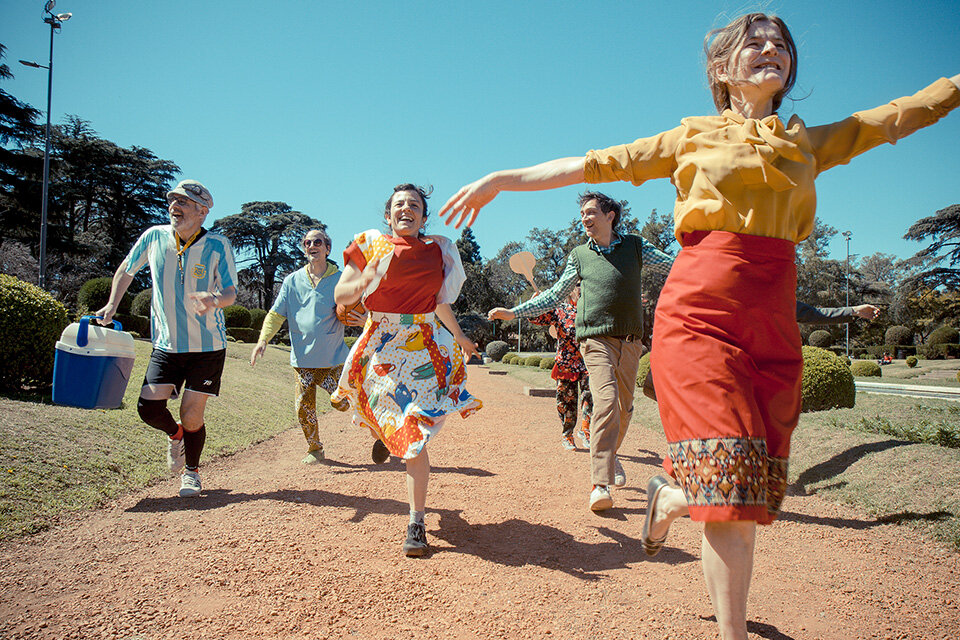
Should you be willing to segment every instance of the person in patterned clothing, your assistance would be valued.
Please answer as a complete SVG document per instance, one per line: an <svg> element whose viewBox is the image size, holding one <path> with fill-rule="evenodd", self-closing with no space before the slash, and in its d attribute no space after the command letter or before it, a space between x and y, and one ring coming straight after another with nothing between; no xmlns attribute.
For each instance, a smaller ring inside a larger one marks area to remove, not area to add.
<svg viewBox="0 0 960 640"><path fill-rule="evenodd" d="M575 333L576 305L581 291L578 285L563 303L552 310L530 319L532 323L543 326L553 326L556 331L557 345L555 361L551 376L557 383L556 401L563 430L561 444L565 450L575 450L574 431L576 427L578 414L578 398L581 406L582 422L576 433L585 448L590 449L590 418L593 407L592 397L589 387L589 377L581 355Z"/></svg>
<svg viewBox="0 0 960 640"><path fill-rule="evenodd" d="M279 293L263 323L258 341L251 354L250 362L252 367L266 350L266 346L286 321L288 325L291 345L290 361L297 375L297 386L295 398L295 412L308 446L307 454L301 461L305 464L316 464L324 460L324 448L320 440L316 409L316 392L318 387L333 394L349 349L344 342L344 325L338 320L333 293L341 273L336 264L328 259L333 243L323 229L312 229L307 232L300 243L307 261L306 265L290 274L284 279ZM350 314L347 323L357 327L363 323L365 315Z"/></svg>
<svg viewBox="0 0 960 640"><path fill-rule="evenodd" d="M436 436L449 415L457 413L466 418L483 406L465 387L467 358L478 355L476 346L462 331L451 308L466 278L456 245L446 237L422 233L427 217L427 192L413 184L402 184L395 187L385 206L386 233L372 229L359 233L344 252L344 273L334 292L337 303L348 307L361 299L369 314L362 334L350 350L332 402L348 401L353 413L353 424L367 428L376 439L373 451L374 462L385 462L391 453L405 461L410 518L402 551L406 556L422 556L428 551L424 519L430 464L426 444Z"/></svg>

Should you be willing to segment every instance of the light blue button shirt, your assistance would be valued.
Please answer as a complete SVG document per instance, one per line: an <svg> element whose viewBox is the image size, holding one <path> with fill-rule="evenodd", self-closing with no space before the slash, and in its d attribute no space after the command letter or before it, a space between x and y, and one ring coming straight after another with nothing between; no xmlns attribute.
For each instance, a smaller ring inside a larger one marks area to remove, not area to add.
<svg viewBox="0 0 960 640"><path fill-rule="evenodd" d="M271 310L285 317L288 323L291 345L291 365L300 368L327 368L343 364L349 352L344 342L344 326L335 316L334 289L342 273L337 271L322 278L314 289L305 268L301 268L286 277Z"/></svg>

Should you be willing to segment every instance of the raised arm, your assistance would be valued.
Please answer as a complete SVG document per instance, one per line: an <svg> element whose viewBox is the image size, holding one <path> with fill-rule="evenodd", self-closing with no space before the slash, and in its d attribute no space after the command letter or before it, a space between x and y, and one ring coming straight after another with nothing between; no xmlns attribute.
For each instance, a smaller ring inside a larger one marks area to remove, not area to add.
<svg viewBox="0 0 960 640"><path fill-rule="evenodd" d="M345 266L334 291L334 297L337 304L350 305L360 300L365 290L375 277L379 260L373 260L366 265L362 271L352 262L348 262Z"/></svg>
<svg viewBox="0 0 960 640"><path fill-rule="evenodd" d="M457 218L455 228L459 228L466 220L469 227L474 223L481 209L494 199L502 191L533 191L553 189L584 182L584 157L569 157L554 160L525 168L493 172L474 182L463 187L443 205L438 214L449 225Z"/></svg>

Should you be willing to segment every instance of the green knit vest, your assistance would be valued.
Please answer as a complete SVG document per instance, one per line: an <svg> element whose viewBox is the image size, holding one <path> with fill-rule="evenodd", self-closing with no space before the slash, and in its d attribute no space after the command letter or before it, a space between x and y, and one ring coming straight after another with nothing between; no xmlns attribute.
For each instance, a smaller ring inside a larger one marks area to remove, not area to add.
<svg viewBox="0 0 960 640"><path fill-rule="evenodd" d="M581 281L581 291L578 303L575 324L577 341L592 337L605 336L643 335L643 323L641 277L642 259L640 237L632 235L624 235L618 245L609 253L602 255L585 244L577 247L570 253Z"/></svg>

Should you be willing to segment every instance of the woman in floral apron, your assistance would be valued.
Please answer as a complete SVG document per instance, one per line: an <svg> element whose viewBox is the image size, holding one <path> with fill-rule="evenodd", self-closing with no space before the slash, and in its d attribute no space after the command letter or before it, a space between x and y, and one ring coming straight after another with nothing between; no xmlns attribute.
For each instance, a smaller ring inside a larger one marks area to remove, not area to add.
<svg viewBox="0 0 960 640"><path fill-rule="evenodd" d="M422 229L427 217L426 191L412 184L400 184L386 203L385 218L390 230L387 235L373 229L360 233L344 252L344 271L335 291L336 303L348 306L360 300L370 313L362 334L350 351L332 401L348 400L353 412L353 423L368 428L377 440L373 452L375 462L384 462L390 453L405 460L411 517L402 551L409 556L420 556L427 552L424 519L425 504L430 467L425 444L438 433L448 414L457 413L466 418L483 405L465 389L465 356L478 355L476 345L464 335L451 308L466 277L455 244L443 236L424 235Z"/></svg>

